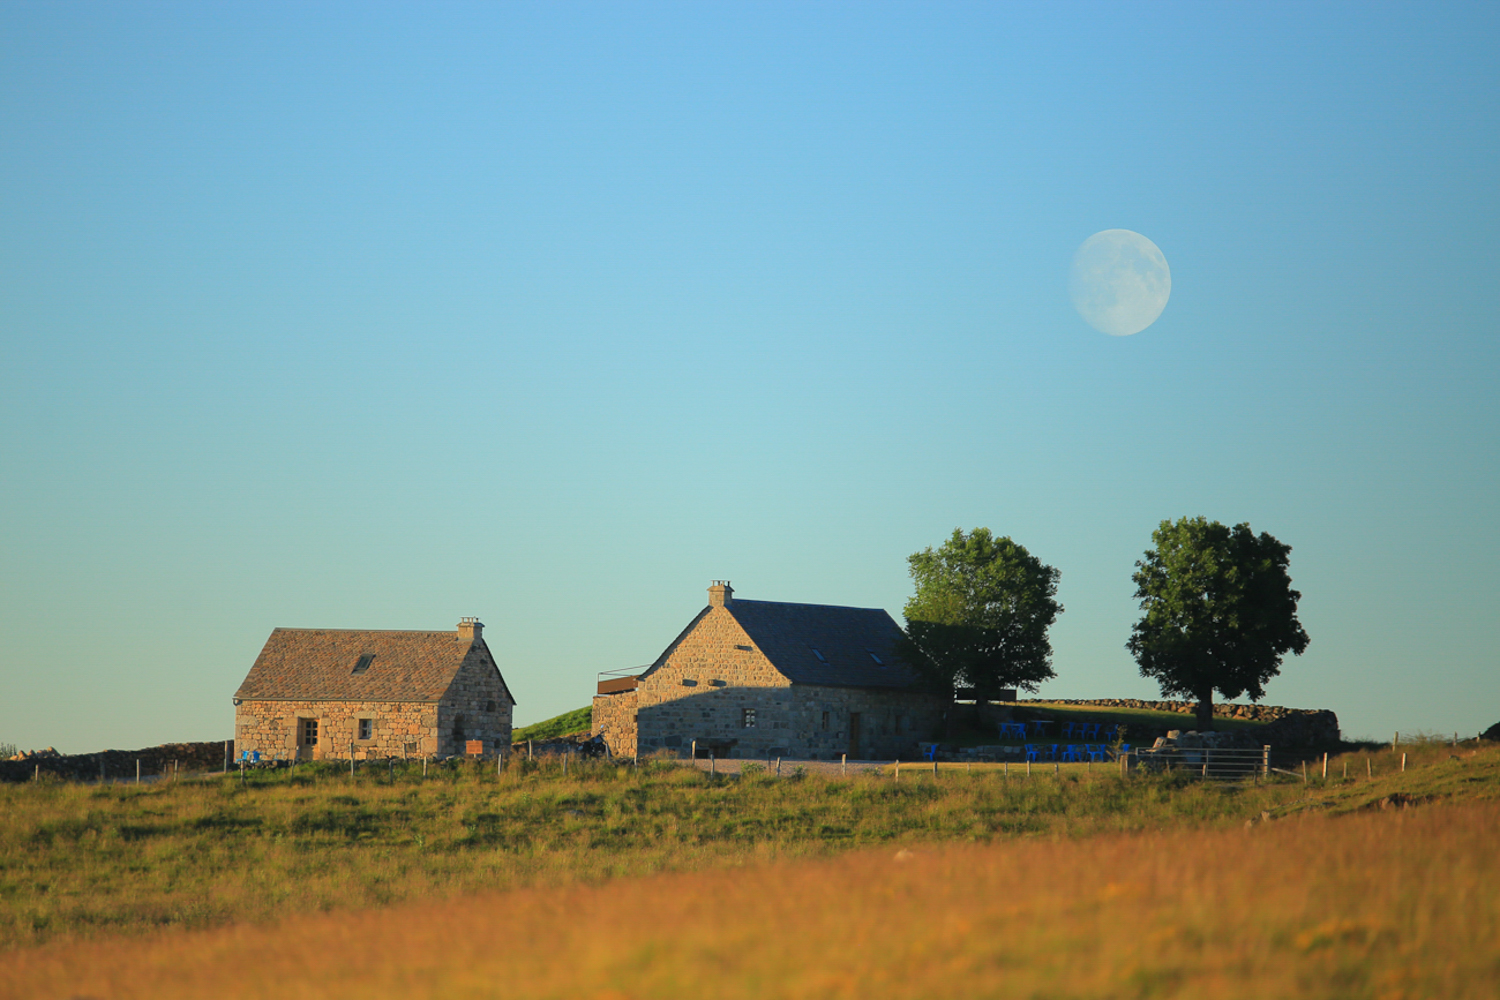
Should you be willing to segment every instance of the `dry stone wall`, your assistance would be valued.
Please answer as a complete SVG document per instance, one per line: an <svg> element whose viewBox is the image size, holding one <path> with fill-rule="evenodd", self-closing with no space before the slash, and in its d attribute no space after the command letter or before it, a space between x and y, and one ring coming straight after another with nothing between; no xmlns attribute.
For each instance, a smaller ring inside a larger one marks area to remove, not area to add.
<svg viewBox="0 0 1500 1000"><path fill-rule="evenodd" d="M102 775L109 780L132 779L136 776L136 761L140 762L142 777L171 774L174 761L180 774L222 770L226 756L226 744L230 758L235 754L233 741L174 743L136 750L111 750L87 754L37 754L22 760L0 761L0 781L14 782L31 780L37 774L78 781L98 780Z"/></svg>
<svg viewBox="0 0 1500 1000"><path fill-rule="evenodd" d="M1330 710L1315 710L1230 702L1213 704L1213 713L1216 718L1234 719L1269 724L1260 736L1265 742L1278 747L1301 747L1331 745L1339 742L1341 734L1336 714ZM1194 701L1123 699L1050 699L1021 699L1014 704L1019 706L1053 704L1107 708L1124 708L1177 713L1194 713L1198 703Z"/></svg>

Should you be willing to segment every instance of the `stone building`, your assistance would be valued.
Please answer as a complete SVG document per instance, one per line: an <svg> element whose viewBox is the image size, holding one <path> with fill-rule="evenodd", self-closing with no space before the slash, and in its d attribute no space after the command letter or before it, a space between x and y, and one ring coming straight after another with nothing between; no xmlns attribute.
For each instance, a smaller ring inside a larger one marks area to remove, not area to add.
<svg viewBox="0 0 1500 1000"><path fill-rule="evenodd" d="M447 756L465 753L470 741L481 741L486 753L509 747L515 703L482 636L483 625L475 618L464 618L453 632L275 628L234 697L236 749L278 760Z"/></svg>
<svg viewBox="0 0 1500 1000"><path fill-rule="evenodd" d="M735 599L727 581L709 587L710 602L644 673L601 680L593 704L593 732L601 732L615 755L645 754L664 749L687 755L695 743L698 755L740 758L786 757L812 759L890 759L914 753L918 741L934 739L941 729L947 700L916 691L916 676L895 650L901 630L884 610Z"/></svg>

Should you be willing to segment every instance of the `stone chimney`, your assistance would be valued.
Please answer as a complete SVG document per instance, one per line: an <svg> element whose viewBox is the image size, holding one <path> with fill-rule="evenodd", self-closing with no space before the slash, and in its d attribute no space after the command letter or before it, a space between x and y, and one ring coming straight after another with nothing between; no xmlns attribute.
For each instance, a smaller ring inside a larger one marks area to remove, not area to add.
<svg viewBox="0 0 1500 1000"><path fill-rule="evenodd" d="M475 617L465 617L460 620L457 627L458 638L473 641L481 640L483 624Z"/></svg>
<svg viewBox="0 0 1500 1000"><path fill-rule="evenodd" d="M711 607L727 607L733 604L733 590L728 581L715 580L708 589Z"/></svg>

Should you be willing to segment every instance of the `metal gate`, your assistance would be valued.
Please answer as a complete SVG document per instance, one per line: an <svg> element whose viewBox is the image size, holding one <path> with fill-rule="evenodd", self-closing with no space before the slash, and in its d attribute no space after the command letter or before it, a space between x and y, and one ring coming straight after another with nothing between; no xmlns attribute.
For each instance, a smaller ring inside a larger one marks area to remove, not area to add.
<svg viewBox="0 0 1500 1000"><path fill-rule="evenodd" d="M1230 781L1269 776L1271 747L1267 745L1257 748L1180 746L1170 745L1157 748L1137 748L1130 752L1128 766L1155 772L1180 772L1208 780L1223 780Z"/></svg>

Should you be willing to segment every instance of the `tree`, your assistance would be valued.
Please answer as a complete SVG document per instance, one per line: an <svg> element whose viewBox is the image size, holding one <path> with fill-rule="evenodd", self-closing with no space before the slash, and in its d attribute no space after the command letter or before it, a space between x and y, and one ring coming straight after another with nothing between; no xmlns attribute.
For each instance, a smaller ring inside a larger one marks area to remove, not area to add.
<svg viewBox="0 0 1500 1000"><path fill-rule="evenodd" d="M941 548L916 552L907 559L916 591L903 608L907 624L903 653L933 690L950 696L959 685L972 687L979 702L993 698L1003 686L1034 690L1039 683L1054 676L1047 630L1064 608L1055 600L1060 571L1046 565L1008 537L995 538L982 526L966 535L958 528Z"/></svg>
<svg viewBox="0 0 1500 1000"><path fill-rule="evenodd" d="M1295 615L1300 594L1292 588L1288 568L1290 548L1265 532L1256 537L1247 523L1229 528L1219 522L1185 517L1173 522L1164 520L1153 534L1154 547L1146 551L1133 576L1143 614L1125 645L1139 663L1141 674L1157 680L1164 695L1197 698L1197 728L1203 732L1213 726L1212 699L1215 689L1228 700L1246 693L1256 702L1263 696L1265 682L1277 675L1285 653L1301 654L1311 641Z"/></svg>

